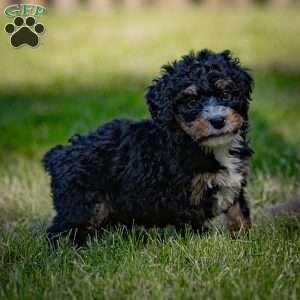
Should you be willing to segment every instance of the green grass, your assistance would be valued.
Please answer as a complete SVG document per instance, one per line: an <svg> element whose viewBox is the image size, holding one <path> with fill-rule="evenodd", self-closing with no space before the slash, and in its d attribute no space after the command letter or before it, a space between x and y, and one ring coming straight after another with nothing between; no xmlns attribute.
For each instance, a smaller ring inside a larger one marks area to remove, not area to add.
<svg viewBox="0 0 300 300"><path fill-rule="evenodd" d="M269 223L252 230L250 236L233 240L221 230L202 237L187 232L186 236L173 235L171 231L166 231L162 235L155 229L142 234L133 230L127 234L123 229L107 233L99 241L90 243L86 249L75 250L62 243L57 253L51 253L42 237L33 237L29 229L9 229L1 239L3 251L1 262L6 268L1 270L0 277L5 289L0 291L0 299L38 299L42 298L59 299L77 298L82 299L94 298L99 299L254 299L299 299L300 286L299 223L295 223L277 220L275 225Z"/></svg>
<svg viewBox="0 0 300 300"><path fill-rule="evenodd" d="M42 38L42 45L36 49L11 49L4 31L0 31L0 66L2 73L0 88L0 299L177 299L300 299L300 262L299 219L288 218L270 219L264 217L262 208L268 204L287 200L300 194L299 182L300 176L300 108L299 103L300 81L300 11L296 9L277 10L261 9L211 11L203 8L188 8L179 10L115 11L108 14L81 12L66 16L51 13L41 19L47 31ZM44 239L44 229L52 214L48 180L39 163L43 153L51 145L64 142L74 132L86 132L100 123L117 116L140 118L148 115L143 98L144 88L158 72L161 65L176 58L192 49L199 49L205 47L219 51L228 47L251 69L256 83L251 110L251 140L256 153L252 162L249 189L255 224L249 235L233 240L217 222L209 234L201 237L188 232L185 237L177 235L170 229L163 232L152 230L140 236L134 229L128 233L120 230L107 232L101 239L94 241L85 249L73 250L63 241L57 252L50 251ZM2 18L0 28L8 21Z"/></svg>

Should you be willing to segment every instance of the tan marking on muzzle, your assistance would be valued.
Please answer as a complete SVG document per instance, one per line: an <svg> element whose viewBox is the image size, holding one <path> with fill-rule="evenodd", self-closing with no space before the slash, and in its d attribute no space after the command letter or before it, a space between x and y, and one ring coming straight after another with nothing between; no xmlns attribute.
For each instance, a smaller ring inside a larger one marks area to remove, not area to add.
<svg viewBox="0 0 300 300"><path fill-rule="evenodd" d="M232 125L234 129L240 129L243 123L243 119L241 115L233 110L230 110L226 118L226 122L228 125L228 123Z"/></svg>
<svg viewBox="0 0 300 300"><path fill-rule="evenodd" d="M181 122L181 125L184 131L194 138L197 139L204 137L207 137L209 132L209 127L210 125L208 121L204 118L199 117L192 122L188 123Z"/></svg>

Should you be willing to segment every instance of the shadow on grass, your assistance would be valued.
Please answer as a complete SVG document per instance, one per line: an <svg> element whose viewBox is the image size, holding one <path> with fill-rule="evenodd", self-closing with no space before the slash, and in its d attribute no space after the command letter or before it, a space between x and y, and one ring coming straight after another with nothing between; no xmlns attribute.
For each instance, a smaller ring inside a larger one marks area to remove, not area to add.
<svg viewBox="0 0 300 300"><path fill-rule="evenodd" d="M26 157L30 159L39 159L46 148L57 143L64 143L70 135L79 132L86 132L96 127L101 123L116 117L140 118L149 116L143 97L144 89L151 79L137 75L126 76L122 73L115 81L103 86L74 86L68 81L63 87L54 85L44 88L31 88L0 90L0 128L1 132L0 147L0 161L4 161L9 157ZM256 153L253 160L253 170L265 170L292 175L299 174L300 150L298 145L287 141L283 135L275 131L270 124L265 121L263 107L262 111L256 109L252 114L252 123L251 140ZM256 75L257 87L256 97L260 97L260 94L265 95L269 90L273 93L279 90L288 93L292 89L297 89L300 82L300 71L291 73L287 71L270 70L272 71L262 71ZM270 105L276 105L270 99Z"/></svg>
<svg viewBox="0 0 300 300"><path fill-rule="evenodd" d="M145 103L143 99L143 88L146 82L142 79L134 78L136 85L125 83L131 80L123 78L124 82L119 83L115 86L90 87L86 86L71 86L67 83L64 87L51 86L44 89L30 88L12 90L0 90L0 128L1 132L0 147L0 159L9 154L23 155L31 157L39 153L41 149L54 144L65 142L67 138L77 132L85 132L94 128L103 122L116 117L122 117L137 118L144 117L148 114Z"/></svg>
<svg viewBox="0 0 300 300"><path fill-rule="evenodd" d="M300 150L299 145L293 144L287 141L284 136L273 130L271 126L266 122L263 114L257 111L252 113L252 119L250 137L252 146L255 152L252 161L252 169L256 171L260 170L272 173L284 174L288 176L299 175L300 169Z"/></svg>

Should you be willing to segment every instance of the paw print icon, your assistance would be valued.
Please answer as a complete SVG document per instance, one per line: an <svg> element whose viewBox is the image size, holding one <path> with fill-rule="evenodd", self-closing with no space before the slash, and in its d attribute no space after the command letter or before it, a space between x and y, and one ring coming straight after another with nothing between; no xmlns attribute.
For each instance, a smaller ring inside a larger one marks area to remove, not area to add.
<svg viewBox="0 0 300 300"><path fill-rule="evenodd" d="M45 30L44 25L40 23L36 23L36 19L30 16L31 17L27 17L25 21L22 17L16 17L14 20L14 24L10 23L5 26L5 31L9 34L11 35L10 40L13 47L17 48L23 45L27 45L32 47L36 47L39 43L39 35L43 33Z"/></svg>

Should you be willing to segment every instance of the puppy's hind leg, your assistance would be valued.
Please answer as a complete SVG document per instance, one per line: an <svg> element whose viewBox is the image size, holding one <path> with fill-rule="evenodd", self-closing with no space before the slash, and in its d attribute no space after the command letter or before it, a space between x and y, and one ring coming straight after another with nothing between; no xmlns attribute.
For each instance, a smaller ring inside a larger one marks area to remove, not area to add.
<svg viewBox="0 0 300 300"><path fill-rule="evenodd" d="M57 244L59 237L63 236L67 236L72 244L78 246L84 245L89 237L92 237L95 233L106 225L108 221L109 216L111 212L110 206L105 202L103 200L104 197L94 197L91 200L91 193L87 193L85 200L89 198L89 205L84 200L81 206L75 206L66 208L58 210L57 214L54 218L51 225L47 228L47 236L52 244Z"/></svg>

